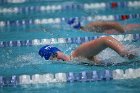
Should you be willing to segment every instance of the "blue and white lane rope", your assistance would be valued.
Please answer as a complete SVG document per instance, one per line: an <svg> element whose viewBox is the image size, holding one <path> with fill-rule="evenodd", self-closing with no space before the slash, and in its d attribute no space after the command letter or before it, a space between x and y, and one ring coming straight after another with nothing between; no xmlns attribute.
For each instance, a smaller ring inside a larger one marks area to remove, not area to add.
<svg viewBox="0 0 140 93"><path fill-rule="evenodd" d="M125 70L120 69L112 70L101 70L95 71L97 70L91 71L74 72L63 73L59 73L51 74L53 73L42 74L26 75L25 74L23 75L17 76L15 75L7 77L3 76L0 76L0 87L11 86L23 85L34 84L42 84L55 83L59 82L60 83L66 83L70 82L68 83L77 82L86 82L103 81L115 80L126 79L131 79L140 78L140 68L134 69L130 68Z"/></svg>
<svg viewBox="0 0 140 93"><path fill-rule="evenodd" d="M11 3L23 3L29 1L27 0L0 0L0 4Z"/></svg>
<svg viewBox="0 0 140 93"><path fill-rule="evenodd" d="M24 26L33 25L33 24L37 25L42 24L40 25L45 24L58 24L62 22L63 24L63 22L67 22L70 18L66 18L62 17L64 18L49 18L37 19L21 20L11 20L13 21L9 20L5 21L0 21L0 27L4 27L9 26L7 27L12 26ZM80 21L89 21L89 22L97 20L112 21L120 21L124 20L133 19L140 18L140 14L123 14L121 15L101 15L91 16L83 17L85 16L81 17L75 17Z"/></svg>
<svg viewBox="0 0 140 93"><path fill-rule="evenodd" d="M0 3L1 4L11 3L15 3L16 4L21 3L34 2L43 2L41 1L45 2L43 1L48 2L52 2L61 1L63 0L1 0Z"/></svg>
<svg viewBox="0 0 140 93"><path fill-rule="evenodd" d="M57 10L72 9L80 9L78 8L87 9L97 9L110 8L125 7L140 7L140 1L130 1L126 2L110 2L104 3L106 2L96 3L90 3L78 4L73 2L73 3L66 4L62 5L54 5L40 6L35 7L31 6L34 8L34 11L38 10L38 9L42 11L50 10L54 11ZM0 4L7 3L24 3L27 1L25 0L1 0L0 3ZM26 8L27 12L29 10L30 12L30 7L23 7L25 8L19 8L19 10L24 10ZM17 8L19 7L15 7L13 8ZM42 2L40 0L38 1ZM53 0L48 0L51 1ZM61 7L58 7L59 6Z"/></svg>
<svg viewBox="0 0 140 93"><path fill-rule="evenodd" d="M107 8L113 9L119 7L124 7L122 8L127 7L125 8L130 7L140 7L140 1L131 1L127 2L117 2L103 3L104 2L100 3L91 3L79 4L75 4L75 3L64 5L66 4L62 5L49 5L43 6L45 5L39 6L34 6L18 7L13 7L7 8L1 7L0 9L0 13L28 13L32 12L45 11L61 11L71 9L86 9L84 10L93 9L105 9L103 8L109 9ZM11 0L15 2L17 0ZM26 0L21 0L22 2Z"/></svg>
<svg viewBox="0 0 140 93"><path fill-rule="evenodd" d="M130 7L140 7L140 1L131 1L127 2L117 2L103 3L104 2L100 3L91 3L79 4L75 4L75 3L64 5L66 4L62 5L49 5L43 6L45 5L39 6L34 6L18 7L10 7L8 8L4 7L0 7L0 13L28 13L32 12L47 11L60 11L72 9L72 10L75 9L86 9L84 10L93 9L105 9L103 8L109 9L107 8L113 9L119 7L124 7L122 8L127 7L125 8Z"/></svg>
<svg viewBox="0 0 140 93"><path fill-rule="evenodd" d="M0 41L0 48L5 47L11 47L20 46L18 47L23 46L31 46L40 45L51 44L55 44L68 43L72 43L79 44L89 41L93 40L97 38L98 38L103 36L97 36L89 37L85 36L87 37L82 37L66 38L58 38L44 39L40 39L26 40L20 41L22 40L12 41ZM140 40L140 34L127 34L123 35L110 35L119 41L135 41Z"/></svg>

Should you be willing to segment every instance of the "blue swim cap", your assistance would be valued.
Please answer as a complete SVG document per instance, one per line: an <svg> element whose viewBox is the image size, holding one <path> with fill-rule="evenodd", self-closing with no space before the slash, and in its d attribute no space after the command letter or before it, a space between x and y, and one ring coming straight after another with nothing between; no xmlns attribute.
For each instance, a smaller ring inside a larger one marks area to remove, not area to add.
<svg viewBox="0 0 140 93"><path fill-rule="evenodd" d="M77 18L70 18L67 22L69 25L76 29L80 29L81 25L80 20Z"/></svg>
<svg viewBox="0 0 140 93"><path fill-rule="evenodd" d="M45 45L47 46L43 46L42 49L41 47L38 53L41 57L43 57L47 60L49 60L50 56L54 54L58 51L62 51L60 50L59 49L55 47L50 45Z"/></svg>

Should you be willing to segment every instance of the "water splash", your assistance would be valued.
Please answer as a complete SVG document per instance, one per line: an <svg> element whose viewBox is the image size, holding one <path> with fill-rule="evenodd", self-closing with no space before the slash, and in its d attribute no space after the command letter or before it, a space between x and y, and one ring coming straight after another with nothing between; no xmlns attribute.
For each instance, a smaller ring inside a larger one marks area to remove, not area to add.
<svg viewBox="0 0 140 93"><path fill-rule="evenodd" d="M104 50L99 54L98 53L97 57L107 63L108 62L112 62L110 63L115 64L124 62L128 62L131 61L126 58L121 57L121 56L111 49L108 48ZM139 48L140 50L140 48L135 46L135 45L126 44L125 46L128 51L132 51L130 52L137 54L135 55L139 57L140 55L140 53Z"/></svg>
<svg viewBox="0 0 140 93"><path fill-rule="evenodd" d="M41 57L37 55L39 54L36 53L27 53L29 54L25 54L19 55L9 60L7 60L9 61L5 63L0 65L0 67L8 68L15 67L15 68L22 67L26 65L30 65L34 64L32 65L37 64L42 64L43 62L41 61L43 61Z"/></svg>

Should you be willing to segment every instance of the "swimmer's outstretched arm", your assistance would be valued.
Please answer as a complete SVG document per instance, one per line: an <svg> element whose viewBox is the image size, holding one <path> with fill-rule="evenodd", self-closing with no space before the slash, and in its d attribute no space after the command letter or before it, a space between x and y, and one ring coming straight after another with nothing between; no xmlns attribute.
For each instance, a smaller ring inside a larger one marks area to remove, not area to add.
<svg viewBox="0 0 140 93"><path fill-rule="evenodd" d="M128 24L124 26L124 29L128 32L132 31L132 29L138 29L136 28L140 29L140 24Z"/></svg>
<svg viewBox="0 0 140 93"><path fill-rule="evenodd" d="M101 37L96 39L82 44L76 49L75 50L74 52L73 50L72 56L75 57L82 56L80 57L85 57L90 60L95 62L96 63L101 63L99 62L100 60L96 58L97 53L98 54L103 50L107 48L110 48L117 52L120 56L125 57L129 58L127 59L132 59L136 56L129 51L125 49L124 45L120 43L120 42L113 38L109 36L104 36L106 37ZM109 56L108 54L107 56Z"/></svg>
<svg viewBox="0 0 140 93"><path fill-rule="evenodd" d="M108 22L102 21L98 21L96 22L92 22L83 27L81 27L81 30L87 31L91 31L97 30L99 32L105 32L107 30L112 30L113 29L120 33L124 33L125 31L123 27L121 26L122 25L117 22ZM94 27L94 30L93 29Z"/></svg>

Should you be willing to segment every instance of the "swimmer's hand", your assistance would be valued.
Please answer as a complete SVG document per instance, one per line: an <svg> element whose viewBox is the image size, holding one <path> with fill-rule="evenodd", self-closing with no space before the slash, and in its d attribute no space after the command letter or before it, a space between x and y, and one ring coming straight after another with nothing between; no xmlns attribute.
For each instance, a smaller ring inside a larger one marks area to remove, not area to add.
<svg viewBox="0 0 140 93"><path fill-rule="evenodd" d="M136 57L136 55L134 54L127 54L127 58L130 60L137 58Z"/></svg>
<svg viewBox="0 0 140 93"><path fill-rule="evenodd" d="M128 51L130 52L126 52L128 53L122 56L122 57L126 58L130 60L132 60L136 58L137 57L136 53L132 52Z"/></svg>

